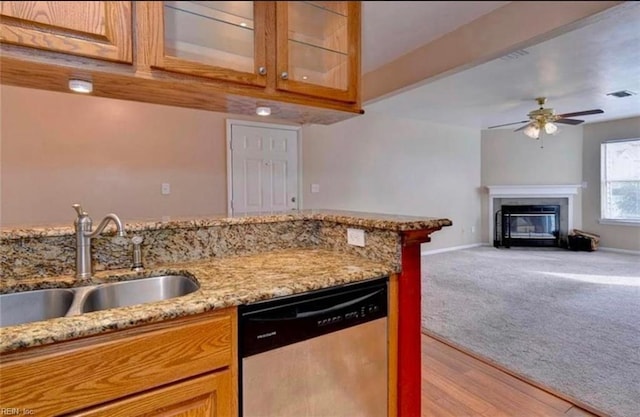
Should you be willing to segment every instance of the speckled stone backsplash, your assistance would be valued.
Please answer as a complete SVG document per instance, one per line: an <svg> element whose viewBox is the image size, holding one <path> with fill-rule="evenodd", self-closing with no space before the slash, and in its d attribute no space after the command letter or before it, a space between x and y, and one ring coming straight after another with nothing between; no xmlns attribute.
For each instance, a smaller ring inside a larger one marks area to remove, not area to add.
<svg viewBox="0 0 640 417"><path fill-rule="evenodd" d="M325 221L317 222L316 233L317 231L318 244L321 248L328 249L353 255L359 255L373 261L382 262L391 266L395 271L400 272L400 267L401 253L400 236L398 232L389 230L364 227L360 227L341 224ZM347 229L355 227L365 230L365 247L354 246L347 243Z"/></svg>
<svg viewBox="0 0 640 417"><path fill-rule="evenodd" d="M143 237L142 252L145 267L150 268L169 263L175 264L212 259L234 255L246 255L279 250L312 248L325 249L358 256L388 265L396 271L400 271L401 251L400 232L427 229L437 230L452 224L451 220L442 218L399 216L380 214L322 210L308 210L278 214L178 219L166 222L124 222L128 237L116 237L113 230L92 240L92 255L94 271L129 268L133 262L131 237L138 235ZM58 227L21 228L3 229L0 235L0 279L14 279L68 275L73 275L75 271L76 242L72 226ZM347 245L347 231L349 227L364 229L366 247Z"/></svg>
<svg viewBox="0 0 640 417"><path fill-rule="evenodd" d="M132 231L125 237L118 237L113 234L105 234L92 240L92 255L94 271L127 268L131 267L133 247L130 238L136 235L143 237L142 250L144 264L147 268L166 263L177 263L208 259L233 255L241 255L257 253L280 249L308 248L317 245L317 224L305 221L289 221L276 223L237 224L217 226L204 226L197 228L175 228ZM75 271L75 235L51 236L4 238L0 241L0 255L1 277L14 279L58 275L73 275Z"/></svg>
<svg viewBox="0 0 640 417"><path fill-rule="evenodd" d="M70 274L75 266L75 236L63 236L41 237L3 238L0 242L0 278L20 278L25 277ZM97 239L94 243L108 238L104 237Z"/></svg>

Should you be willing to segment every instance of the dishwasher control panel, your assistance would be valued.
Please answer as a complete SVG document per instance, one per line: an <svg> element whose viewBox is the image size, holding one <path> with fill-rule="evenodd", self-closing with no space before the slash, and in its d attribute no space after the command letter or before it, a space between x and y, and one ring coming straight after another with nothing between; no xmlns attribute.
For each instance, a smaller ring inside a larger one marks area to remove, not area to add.
<svg viewBox="0 0 640 417"><path fill-rule="evenodd" d="M241 357L245 357L361 324L387 316L388 278L370 281L280 298L239 307L239 330L240 342L239 347Z"/></svg>
<svg viewBox="0 0 640 417"><path fill-rule="evenodd" d="M360 319L364 319L369 316L373 316L381 310L380 306L376 304L368 304L370 305L362 306L358 309L329 317L320 319L316 323L319 327L339 323L345 321L355 320Z"/></svg>

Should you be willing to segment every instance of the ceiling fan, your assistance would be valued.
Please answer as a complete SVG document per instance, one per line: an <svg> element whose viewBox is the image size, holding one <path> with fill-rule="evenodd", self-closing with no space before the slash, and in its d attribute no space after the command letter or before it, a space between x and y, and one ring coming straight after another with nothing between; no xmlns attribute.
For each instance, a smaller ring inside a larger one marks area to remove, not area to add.
<svg viewBox="0 0 640 417"><path fill-rule="evenodd" d="M600 109L595 109L555 115L553 108L544 108L546 101L546 97L540 97L535 99L541 108L532 111L528 113L529 120L527 120L487 127L489 129L524 123L528 123L514 131L524 131L523 133L531 138L538 139L542 131L548 134L553 134L557 132L558 128L554 123L573 125L581 124L585 120L573 119L571 117L605 113Z"/></svg>

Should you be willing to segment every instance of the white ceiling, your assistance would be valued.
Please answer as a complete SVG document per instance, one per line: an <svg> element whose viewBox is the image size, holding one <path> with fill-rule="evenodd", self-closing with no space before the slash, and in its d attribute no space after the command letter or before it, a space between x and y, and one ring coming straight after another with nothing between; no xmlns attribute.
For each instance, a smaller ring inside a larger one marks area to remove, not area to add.
<svg viewBox="0 0 640 417"><path fill-rule="evenodd" d="M525 120L528 112L537 108L535 97L543 96L549 98L545 107L553 107L558 114L599 108L604 110L605 114L576 117L589 123L636 116L640 115L640 3L632 2L621 9L616 7L596 22L525 49L526 53L515 59L500 58L437 80L366 106L366 111L380 111L399 116L461 126L479 128ZM639 94L625 98L610 97L605 94L618 90L631 90ZM447 4L470 3L476 2L438 2ZM390 34L387 41L394 43ZM377 34L384 39L384 34Z"/></svg>
<svg viewBox="0 0 640 417"><path fill-rule="evenodd" d="M362 1L362 72L367 73L433 40L462 26L495 9L508 3L508 1Z"/></svg>

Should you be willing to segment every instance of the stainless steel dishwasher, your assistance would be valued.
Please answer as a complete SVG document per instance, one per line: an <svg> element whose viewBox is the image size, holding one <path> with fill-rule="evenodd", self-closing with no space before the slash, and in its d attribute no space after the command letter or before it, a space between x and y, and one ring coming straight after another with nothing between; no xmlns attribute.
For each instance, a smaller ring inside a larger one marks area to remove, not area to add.
<svg viewBox="0 0 640 417"><path fill-rule="evenodd" d="M239 306L239 336L240 416L247 417L387 417L388 374L387 331L387 278L382 278Z"/></svg>

